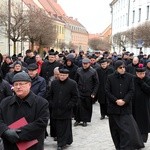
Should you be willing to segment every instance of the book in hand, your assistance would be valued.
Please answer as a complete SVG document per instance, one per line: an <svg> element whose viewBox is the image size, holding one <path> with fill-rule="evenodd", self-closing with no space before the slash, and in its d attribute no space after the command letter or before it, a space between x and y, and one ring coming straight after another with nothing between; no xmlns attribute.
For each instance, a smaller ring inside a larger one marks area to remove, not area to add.
<svg viewBox="0 0 150 150"><path fill-rule="evenodd" d="M29 141L23 141L16 143L19 150L26 150L32 146L38 143L38 140L36 139ZM10 129L17 129L24 126L28 124L28 123L25 118L26 117L22 117L22 118L16 121L8 126Z"/></svg>

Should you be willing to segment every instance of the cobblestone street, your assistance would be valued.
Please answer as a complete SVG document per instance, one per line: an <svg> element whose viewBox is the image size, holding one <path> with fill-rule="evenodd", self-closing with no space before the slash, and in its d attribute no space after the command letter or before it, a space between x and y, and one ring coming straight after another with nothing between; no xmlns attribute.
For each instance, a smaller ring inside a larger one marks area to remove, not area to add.
<svg viewBox="0 0 150 150"><path fill-rule="evenodd" d="M108 119L100 120L99 109L99 104L97 103L93 105L93 111L92 122L87 125L89 126L85 127L80 126L74 127L73 125L73 135L74 141L71 146L66 147L65 149L70 150L115 150L110 134L109 129L108 123ZM57 148L57 142L53 141L54 140L50 137L48 137L45 141L45 146L44 150L56 150ZM145 143L145 148L141 150L150 150L150 138L146 144ZM74 123L74 120L71 122ZM48 130L49 132L49 128L48 126Z"/></svg>

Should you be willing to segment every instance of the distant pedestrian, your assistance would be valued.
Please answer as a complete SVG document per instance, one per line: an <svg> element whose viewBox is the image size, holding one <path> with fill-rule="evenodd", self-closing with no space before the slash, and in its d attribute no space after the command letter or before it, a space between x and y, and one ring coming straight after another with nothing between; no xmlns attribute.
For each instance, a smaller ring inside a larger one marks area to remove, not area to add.
<svg viewBox="0 0 150 150"><path fill-rule="evenodd" d="M123 61L119 60L115 62L115 73L109 75L107 80L106 87L106 93L108 101L108 106L107 111L109 115L109 125L112 138L115 146L117 150L132 150L142 148L144 147L140 132L136 123L132 115L132 101L134 90L133 77L132 75L125 72L125 65Z"/></svg>

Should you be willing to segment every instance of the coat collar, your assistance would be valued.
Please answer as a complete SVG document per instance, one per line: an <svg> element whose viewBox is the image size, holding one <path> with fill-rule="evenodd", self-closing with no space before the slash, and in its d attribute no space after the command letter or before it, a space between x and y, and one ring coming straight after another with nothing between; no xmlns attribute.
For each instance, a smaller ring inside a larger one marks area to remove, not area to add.
<svg viewBox="0 0 150 150"><path fill-rule="evenodd" d="M31 92L22 100L24 103L26 103L31 107L34 102L35 99L34 96L33 92L29 91ZM15 104L15 103L19 104L18 101L19 100L21 100L18 96L15 95L12 100L10 104L11 105Z"/></svg>

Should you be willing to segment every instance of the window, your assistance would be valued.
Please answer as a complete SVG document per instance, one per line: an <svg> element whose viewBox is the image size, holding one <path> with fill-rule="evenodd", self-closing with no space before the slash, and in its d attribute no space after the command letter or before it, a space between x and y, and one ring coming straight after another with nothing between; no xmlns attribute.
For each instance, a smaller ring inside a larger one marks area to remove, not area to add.
<svg viewBox="0 0 150 150"><path fill-rule="evenodd" d="M141 19L141 8L139 8L139 20L138 20L140 23Z"/></svg>
<svg viewBox="0 0 150 150"><path fill-rule="evenodd" d="M147 15L146 20L149 20L149 6L147 6Z"/></svg>
<svg viewBox="0 0 150 150"><path fill-rule="evenodd" d="M133 18L132 23L134 23L135 17L135 10L133 10Z"/></svg>

